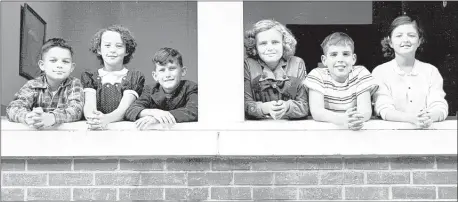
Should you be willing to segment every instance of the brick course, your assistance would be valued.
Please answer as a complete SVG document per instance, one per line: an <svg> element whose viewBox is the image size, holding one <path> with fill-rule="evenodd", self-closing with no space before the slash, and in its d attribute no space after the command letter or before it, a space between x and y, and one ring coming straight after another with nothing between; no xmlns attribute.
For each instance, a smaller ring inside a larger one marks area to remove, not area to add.
<svg viewBox="0 0 458 202"><path fill-rule="evenodd" d="M146 157L139 158L135 157L106 158L102 157L54 158L16 158L2 159L1 201L47 200L71 200L75 201L102 200L109 201L132 200L167 200L216 201L239 200L249 201L276 200L301 201L330 200L356 200L393 201L402 200L457 201L457 175L456 156L428 156L424 157L412 156L382 156L366 157L350 156L304 157L286 156L280 157Z"/></svg>

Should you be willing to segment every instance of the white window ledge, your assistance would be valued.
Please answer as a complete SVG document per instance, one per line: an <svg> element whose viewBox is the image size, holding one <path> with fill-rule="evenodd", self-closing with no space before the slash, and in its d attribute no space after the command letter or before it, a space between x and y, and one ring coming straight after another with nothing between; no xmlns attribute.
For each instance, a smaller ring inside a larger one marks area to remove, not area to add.
<svg viewBox="0 0 458 202"><path fill-rule="evenodd" d="M440 154L451 155L457 155L457 120L448 120L434 124L429 130L416 130L412 124L392 122L380 120L371 120L365 123L363 131L350 131L329 123L317 122L312 120L294 121L248 121L237 123L206 124L202 123L181 123L168 128L159 127L153 130L143 131L138 131L133 122L121 122L110 124L108 130L102 131L89 131L84 121L64 124L52 129L36 131L18 123L11 123L2 117L1 124L1 156L6 157L72 156L136 156L167 155L194 156L198 155L211 156L292 155L432 155Z"/></svg>

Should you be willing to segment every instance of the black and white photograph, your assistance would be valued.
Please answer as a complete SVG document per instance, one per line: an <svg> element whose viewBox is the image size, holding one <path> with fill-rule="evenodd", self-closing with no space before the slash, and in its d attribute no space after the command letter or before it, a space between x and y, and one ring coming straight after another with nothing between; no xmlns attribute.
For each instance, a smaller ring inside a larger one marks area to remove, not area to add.
<svg viewBox="0 0 458 202"><path fill-rule="evenodd" d="M295 201L457 201L457 134L458 2L450 1L192 1L26 1L2 0L0 4L1 56L1 118L0 151L1 201Z"/></svg>

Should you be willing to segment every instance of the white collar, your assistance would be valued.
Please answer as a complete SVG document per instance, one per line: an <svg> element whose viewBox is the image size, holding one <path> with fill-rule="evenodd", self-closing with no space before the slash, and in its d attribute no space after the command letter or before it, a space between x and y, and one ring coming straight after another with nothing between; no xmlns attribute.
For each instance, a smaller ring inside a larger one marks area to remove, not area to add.
<svg viewBox="0 0 458 202"><path fill-rule="evenodd" d="M102 68L98 69L98 73L100 77L105 77L103 76L110 75L119 76L126 75L128 71L128 69L124 67L122 70L116 71L107 71Z"/></svg>

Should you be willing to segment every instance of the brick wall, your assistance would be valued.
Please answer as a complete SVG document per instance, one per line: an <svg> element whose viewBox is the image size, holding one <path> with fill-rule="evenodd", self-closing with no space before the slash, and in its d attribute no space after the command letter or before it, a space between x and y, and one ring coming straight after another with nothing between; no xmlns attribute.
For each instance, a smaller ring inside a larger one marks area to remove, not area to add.
<svg viewBox="0 0 458 202"><path fill-rule="evenodd" d="M376 156L372 157L352 156L343 156L295 157L291 156L279 157L164 157L143 158L135 157L110 158L94 157L70 158L14 158L2 159L1 201L16 200L106 200L110 201L121 200L206 200L211 201L234 200L262 200L266 199L289 200L362 200L381 200L421 199L431 201L457 201L457 156L453 156L428 156L424 157L408 156Z"/></svg>

